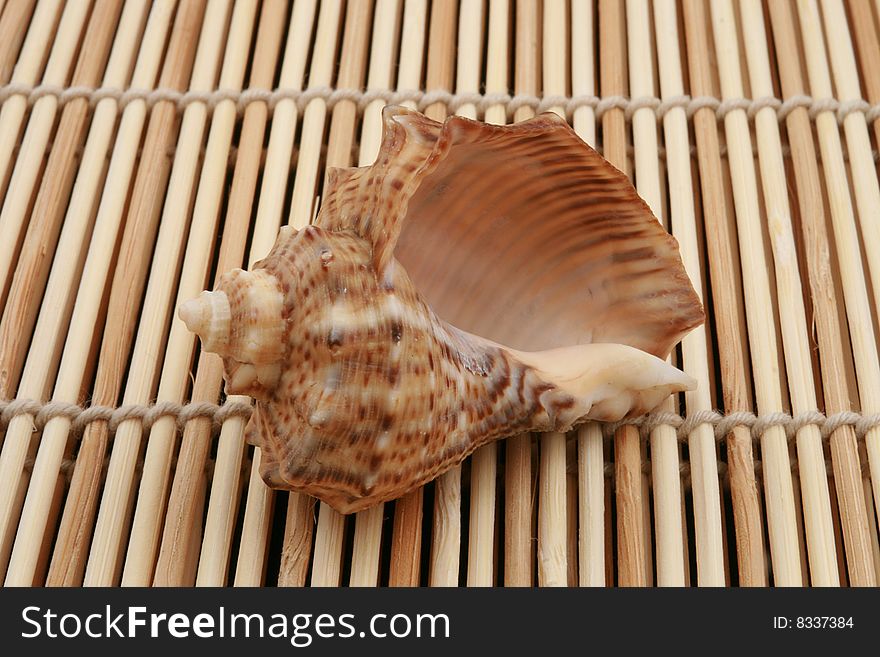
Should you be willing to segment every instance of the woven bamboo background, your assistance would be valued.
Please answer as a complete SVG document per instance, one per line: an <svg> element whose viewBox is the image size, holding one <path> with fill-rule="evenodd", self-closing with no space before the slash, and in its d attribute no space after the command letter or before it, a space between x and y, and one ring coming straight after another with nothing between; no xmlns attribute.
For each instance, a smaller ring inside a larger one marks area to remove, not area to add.
<svg viewBox="0 0 880 657"><path fill-rule="evenodd" d="M880 297L880 207L875 151L880 133L880 0L291 0L0 0L0 401L0 571L7 585L877 585L880 568L876 509L880 489L880 374L876 321ZM258 454L242 440L249 400L223 397L220 360L203 353L174 313L177 303L211 286L215 273L251 263L267 253L281 224L306 225L319 205L325 167L369 164L378 149L380 109L387 102L406 102L436 119L455 113L502 124L548 110L564 114L581 136L625 172L681 246L683 260L706 305L709 322L686 338L673 358L701 384L638 426L585 426L570 435L519 436L482 449L455 470L403 499L346 518L302 495L268 490L257 473Z"/></svg>

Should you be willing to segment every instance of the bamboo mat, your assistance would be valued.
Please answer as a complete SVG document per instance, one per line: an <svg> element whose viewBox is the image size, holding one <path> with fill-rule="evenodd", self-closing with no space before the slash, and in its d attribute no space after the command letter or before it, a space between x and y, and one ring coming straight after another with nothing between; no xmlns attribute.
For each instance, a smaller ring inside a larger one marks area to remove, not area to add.
<svg viewBox="0 0 880 657"><path fill-rule="evenodd" d="M401 585L628 586L632 585L875 586L880 572L877 507L880 490L880 368L877 337L880 300L880 201L875 150L880 133L880 0L348 0L0 0L0 499L0 571L7 585ZM370 164L378 149L381 107L390 102L408 104L439 120L454 113L495 123L519 121L541 111L556 111L628 176L679 244L686 267L707 308L708 322L685 338L673 357L700 385L633 425L584 425L570 435L519 436L484 447L453 471L402 499L347 517L303 495L268 490L258 475L259 454L242 440L250 400L223 396L220 359L203 353L174 313L178 303L213 285L213 276L265 256L282 224L305 226L319 207L325 167Z"/></svg>

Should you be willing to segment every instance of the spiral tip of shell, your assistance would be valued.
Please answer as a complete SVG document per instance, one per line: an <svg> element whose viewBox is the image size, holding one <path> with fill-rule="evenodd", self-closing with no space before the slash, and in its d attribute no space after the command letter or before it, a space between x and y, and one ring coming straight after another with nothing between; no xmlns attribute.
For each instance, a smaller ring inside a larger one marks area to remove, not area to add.
<svg viewBox="0 0 880 657"><path fill-rule="evenodd" d="M217 351L223 348L228 340L229 330L230 310L227 295L222 291L209 292L205 291L198 296L181 304L178 309L178 315L190 331L196 334L201 338L204 348L208 351Z"/></svg>
<svg viewBox="0 0 880 657"><path fill-rule="evenodd" d="M191 332L198 333L203 324L203 316L204 304L201 298L194 298L183 303L179 306L178 313L179 317L186 325Z"/></svg>

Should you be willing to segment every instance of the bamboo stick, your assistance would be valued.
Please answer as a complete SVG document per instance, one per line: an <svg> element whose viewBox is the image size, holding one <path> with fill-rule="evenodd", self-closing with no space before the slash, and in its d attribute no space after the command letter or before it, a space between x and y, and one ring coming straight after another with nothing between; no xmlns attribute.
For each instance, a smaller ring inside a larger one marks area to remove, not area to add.
<svg viewBox="0 0 880 657"><path fill-rule="evenodd" d="M838 308L827 239L825 214L811 125L806 108L797 108L785 119L792 152L806 252L823 376L822 381L826 410L830 414L851 410ZM850 580L853 585L872 585L877 580L872 561L866 504L862 484L855 433L852 427L840 427L831 436L832 463L846 551ZM799 59L792 18L788 5L778 4L771 5L770 11L784 97L804 94L804 87L800 67L794 65Z"/></svg>
<svg viewBox="0 0 880 657"><path fill-rule="evenodd" d="M315 498L307 495L292 495L289 500L284 527L293 529L286 531L282 548L278 582L279 586L302 586L306 583L315 522Z"/></svg>
<svg viewBox="0 0 880 657"><path fill-rule="evenodd" d="M681 494L677 435L673 426L659 426L651 432L651 468L653 487L656 542L657 580L660 586L684 586L684 560L682 538ZM635 149L635 177L637 190L659 220L664 216L660 187L658 160L656 117L652 109L645 107L635 111L632 118L633 138ZM654 97L656 93L653 77L654 64L650 48L652 42L650 29L649 8L646 0L627 0L626 7L630 97ZM671 397L661 406L661 410L672 412L673 406Z"/></svg>
<svg viewBox="0 0 880 657"><path fill-rule="evenodd" d="M873 498L870 476L866 475L862 479L867 511L873 563L875 573L880 572L880 536L878 536L877 519Z"/></svg>
<svg viewBox="0 0 880 657"><path fill-rule="evenodd" d="M4 84L9 81L20 48L27 32L26 26L30 23L36 0L10 0L5 5L0 3L0 84Z"/></svg>
<svg viewBox="0 0 880 657"><path fill-rule="evenodd" d="M47 144L51 134L58 105L58 98L52 94L39 98L31 109L26 129L12 171L9 187L14 193L7 195L0 211L0 307L4 304L20 246L25 220L33 189L41 170ZM71 66L92 4L90 0L80 2L68 3L65 7L42 80L43 84L60 86L66 84ZM24 96L16 95L5 102L0 113L0 131L9 126L9 132L3 132L3 137L18 132L19 128L13 117L7 122L4 116L9 105L23 108ZM0 147L0 183L5 180L10 162L11 150ZM18 71L18 66L13 81L19 82ZM0 137L0 145L10 143Z"/></svg>
<svg viewBox="0 0 880 657"><path fill-rule="evenodd" d="M29 85L35 84L43 70L49 50L46 46L52 39L61 14L61 0L41 0L37 6L29 25L17 62L12 72L11 83ZM21 127L27 107L27 98L22 94L16 94L4 101L0 110L0 199L3 198L8 178L10 161L13 150L17 144ZM75 31L78 38L79 30L71 30L72 24L67 20L63 31L64 37L60 39L57 47L60 54L69 48L70 32ZM71 8L70 18L85 18L79 15L86 3L80 3L79 7ZM5 288L5 284L0 287L0 293Z"/></svg>
<svg viewBox="0 0 880 657"><path fill-rule="evenodd" d="M855 42L861 66L862 72L872 72L880 70L880 39L878 39L878 26L869 4L862 1L848 0L847 5L855 38ZM875 75L867 75L863 74L862 78L865 85L868 101L873 105L880 103L880 79ZM880 120L874 120L875 143L880 143Z"/></svg>
<svg viewBox="0 0 880 657"><path fill-rule="evenodd" d="M44 580L51 553L51 542L45 541L37 547L39 552L35 560L36 562L35 575L30 585L37 586ZM65 477L61 474L57 474L50 504L49 516L53 517L57 516L62 503L66 487Z"/></svg>
<svg viewBox="0 0 880 657"><path fill-rule="evenodd" d="M637 190L662 225L665 216L660 188L661 184L658 160L656 116L650 108L643 107L634 111L631 120L632 124L635 161L634 176ZM626 34L629 92L631 97L657 96L653 77L654 59L650 48L652 41L651 26L649 18L649 8L646 0L626 0Z"/></svg>
<svg viewBox="0 0 880 657"><path fill-rule="evenodd" d="M803 582L809 582L810 575L806 550L806 543L804 535L804 526L802 522L797 522L797 533L799 556L800 574ZM795 507L795 513L799 520L803 516L803 505L801 491L801 484L798 476L798 462L794 460L791 467ZM789 457L794 459L794 456Z"/></svg>
<svg viewBox="0 0 880 657"><path fill-rule="evenodd" d="M598 12L599 20L599 52L603 55L599 62L600 90L602 96L626 95L627 91L627 77L625 41L625 6L622 0L600 0ZM602 124L604 136L603 153L607 160L625 173L627 160L625 135L626 127L624 112L619 108L613 108L603 114Z"/></svg>
<svg viewBox="0 0 880 657"><path fill-rule="evenodd" d="M675 514L679 517L672 520L676 528L676 534L667 534L666 537L676 554L676 563L673 567L670 561L670 569L662 576L665 582L669 573L680 574L680 584L685 586L689 585L689 559L685 516L682 512L683 503L681 489L682 479L681 472L682 446L679 442L677 432L673 427L666 427L660 426L654 433L658 435L668 434L673 440L666 439L668 446L674 450L668 464L665 460L661 462L664 468L669 468L669 463L673 462L677 465L673 480L673 474L670 469L667 475L669 482L669 491L678 490ZM667 179L669 175L667 163L661 156L658 149L652 146L653 159L657 161L657 177L659 182L657 206L658 210L657 218L667 232L672 233L670 202L667 186L675 185L673 181ZM644 23L646 27L642 30L656 47L659 39L652 29L655 25L651 17L651 12L649 7L645 13ZM685 412L684 408L680 408L680 395L672 395L660 406L660 410L665 410L672 413ZM648 79L641 70L638 74L630 73L631 79L636 75L646 79L650 86L646 86L654 97L659 95L657 88L658 80L653 78L658 77L655 72ZM649 474L645 469L644 478L646 483L644 496L648 497L657 486L653 479L653 471ZM660 533L655 529L656 538L657 572L657 585L661 586L660 557ZM674 348L667 359L669 363L684 368ZM643 454L650 457L653 469L655 455L653 445L654 439L650 438L651 449L650 454L643 447ZM650 513L651 505L645 505L646 523L650 528L651 520ZM655 517L660 506L657 493L654 492L654 506ZM711 460L715 465L717 457L714 450L714 442L712 442ZM656 116L651 112L641 111L639 115L650 116L656 121ZM649 140L657 141L656 131L649 135ZM668 513L672 519L672 506L667 504ZM650 123L645 119L640 120L647 127ZM718 478L715 471L714 476L716 487ZM697 467L697 473L692 476L697 477L701 475ZM659 68L660 54L658 50L657 56ZM636 179L638 188L638 173L636 169ZM654 524L660 526L658 517ZM636 151L636 165L638 165L638 155ZM655 67L651 65L651 71L656 71ZM655 127L651 130L661 130L661 128ZM699 456L698 448L694 455ZM645 149L641 149L644 157ZM688 459L688 467L692 466ZM635 88L632 82L631 89ZM697 282L701 281L698 275ZM634 131L634 144L636 135ZM646 567L650 568L651 564Z"/></svg>
<svg viewBox="0 0 880 657"><path fill-rule="evenodd" d="M874 6L875 16L880 16L880 0L874 0Z"/></svg>
<svg viewBox="0 0 880 657"><path fill-rule="evenodd" d="M575 587L579 586L579 568L577 556L579 549L579 536L578 523L579 519L578 498L577 443L577 433L567 435L565 444L566 452L566 542L567 566L567 577L566 586Z"/></svg>
<svg viewBox="0 0 880 657"><path fill-rule="evenodd" d="M878 365L877 341L872 328L871 308L859 248L859 243L836 117L832 111L821 111L815 118L839 264L862 412L866 414L876 413L880 408L880 369ZM824 43L817 4L812 2L798 0L798 14L803 42L818 45L804 49L811 92L814 97L830 97L832 92L830 73L827 60L818 44ZM875 502L880 496L880 428L873 428L865 437ZM856 121L849 124L858 128L860 124ZM854 175L854 185L858 185L858 178Z"/></svg>
<svg viewBox="0 0 880 657"><path fill-rule="evenodd" d="M373 30L379 32L374 37L373 48L376 52L371 52L367 86L367 90L389 88L395 62L399 53L397 89L415 89L420 83L422 66L421 59L414 57L404 57L404 52L420 52L423 46L426 10L426 3L422 0L400 6L398 0L378 0ZM375 99L364 108L359 150L366 162L372 163L377 156L381 143L381 115L386 103L381 99ZM388 48L379 48L379 38L388 41ZM401 25L401 13L403 13L402 35L398 35ZM410 100L405 105L415 109L415 104ZM398 38L404 42L398 53ZM372 124L377 124L379 129L373 129Z"/></svg>
<svg viewBox="0 0 880 657"><path fill-rule="evenodd" d="M567 556L566 509L565 434L554 432L541 435L539 443L540 458L539 465L538 550L538 586L566 586L568 573Z"/></svg>
<svg viewBox="0 0 880 657"><path fill-rule="evenodd" d="M185 574L184 579L191 582L195 578L198 565L199 553L199 547L197 542L193 541L188 546L189 549L186 554L181 555L185 565ZM200 508L204 507L208 486L207 473L203 472L199 480L199 484L193 492L195 505ZM203 517L200 515L195 518L195 522L194 533L201 535L203 527Z"/></svg>
<svg viewBox="0 0 880 657"><path fill-rule="evenodd" d="M29 343L22 336L30 336L37 318L36 314L59 236L65 207L70 194L77 163L76 152L81 148L89 109L87 100L80 98L67 103L63 110L35 202L29 216L19 259L13 275L0 326L0 397L7 397L15 390ZM118 2L97 2L84 39L93 46L81 52L72 81L74 86L96 86L106 62L121 6ZM40 354L50 354L48 370L53 371L60 357L60 346L48 349L46 343L38 344ZM66 254L72 263L82 262L73 251ZM137 39L136 26L128 35L134 40L126 45L130 48ZM93 216L87 211L81 220L86 221ZM43 399L49 391L44 390L36 396ZM48 386L51 373L43 379ZM79 251L80 243L72 246Z"/></svg>
<svg viewBox="0 0 880 657"><path fill-rule="evenodd" d="M841 586L848 586L848 580L845 559L841 512L842 508L836 494L836 487L833 480L833 475L829 473L828 480L828 486L831 498L831 506L833 522L835 545L837 552L838 576Z"/></svg>
<svg viewBox="0 0 880 657"><path fill-rule="evenodd" d="M532 553L532 489L531 434L526 433L507 438L505 448L505 473L504 477L505 507L504 586L532 586L534 581ZM540 38L538 4L527 0L516 0L514 93L536 95L540 86ZM530 118L534 113L529 106L521 106L514 114L514 123Z"/></svg>
<svg viewBox="0 0 880 657"><path fill-rule="evenodd" d="M878 35L879 27L867 4L849 1L848 5L856 38L856 44L863 71L875 71L880 64L880 39ZM853 513L862 524L863 508L859 500L864 500L868 505L870 501L850 488L851 496L847 499L843 493L838 493L847 509L854 505ZM880 83L874 75L863 75L869 101L874 105L880 104ZM862 579L861 574L855 578L851 568L850 577L854 585L860 585L865 582L869 585L875 585L880 579L880 571L875 564L873 583L870 578L870 568L867 573L868 577ZM844 443L844 436L848 446L847 451L851 454L852 446L852 432L842 434L840 443ZM880 144L880 120L874 120L875 144ZM864 554L863 539L859 539L854 545L853 550L858 554ZM858 465L857 461L853 462L851 457L847 466L851 473L853 464ZM874 517L868 508L865 512L871 523ZM835 474L835 482L840 477ZM876 558L875 563L880 563Z"/></svg>
<svg viewBox="0 0 880 657"><path fill-rule="evenodd" d="M761 176L774 261L788 383L793 412L798 413L817 410L811 358L796 250L789 208L781 142L776 114L773 108L765 107L757 113L755 120ZM812 584L822 586L837 586L839 582L831 509L821 436L818 427L809 424L797 432L796 439ZM740 4L743 26L744 48L748 61L748 70L753 94L760 98L774 94L766 48L767 43L761 7L750 0ZM732 6L726 5L724 13L732 15Z"/></svg>
<svg viewBox="0 0 880 657"><path fill-rule="evenodd" d="M767 314L772 305L770 282L766 276L767 266L760 223L760 211L748 123L744 109L734 109L726 115L724 121L727 140L739 242L749 246L740 250L746 305L746 314L758 411L763 414L783 411L782 395L778 383L778 353L773 324L768 321ZM783 586L801 586L797 537L797 520L786 436L781 426L768 428L761 438L763 473L766 492L769 534L775 584ZM743 97L739 65L739 56L732 8L727 2L712 0L711 14L723 99Z"/></svg>
<svg viewBox="0 0 880 657"><path fill-rule="evenodd" d="M16 335L28 335L40 300L70 191L77 162L74 153L81 146L89 103L81 98L65 106L35 206L7 308L3 313L5 322L0 322L0 344L14 345ZM72 208L67 214L71 221L65 224L66 235L59 251L52 285L43 304L39 329L28 364L26 390L19 390L20 396L46 396L60 356L65 326L72 308L72 284L80 275L85 255L83 246L93 218L94 192L103 169L103 160L115 121L115 109L112 116L103 116L108 126L94 130L97 143L91 137L84 167L92 176L81 176ZM23 584L33 582L38 552L48 521L66 440L53 444L50 435L41 441L13 550L7 582ZM116 32L122 3L98 1L85 36L92 47L82 52L73 80L75 85L96 85L117 33L110 79L127 81L134 50L147 6L144 2L132 4ZM6 354L12 352L12 347L1 357L7 364ZM19 362L25 357L21 348ZM83 192L92 193L84 199ZM82 183L90 188L83 191Z"/></svg>
<svg viewBox="0 0 880 657"><path fill-rule="evenodd" d="M428 56L425 87L427 91L438 89L452 90L455 71L455 51L444 46L455 42L457 23L457 3L448 2L446 3L431 3L431 10L428 34ZM439 101L425 108L425 114L431 118L441 121L448 115L448 109Z"/></svg>
<svg viewBox="0 0 880 657"><path fill-rule="evenodd" d="M652 507L651 501L652 493L652 483L649 469L650 455L648 451L648 441L640 441L640 454L643 464L641 472L641 478L642 498L644 502L642 506L644 535L644 549L643 553L646 578L645 587L654 587L654 557ZM628 146L629 153L632 146Z"/></svg>
<svg viewBox="0 0 880 657"><path fill-rule="evenodd" d="M603 439L601 427L595 423L589 423L579 428L578 436L579 526L579 586L606 586L605 560L606 556L604 528L605 519L604 466Z"/></svg>
<svg viewBox="0 0 880 657"><path fill-rule="evenodd" d="M460 466L456 466L435 480L432 543L429 567L429 585L434 586L454 586L458 584L459 570L460 533L461 473ZM456 27L458 23L458 3L448 2L444 3L432 3L427 57L426 90L452 90L455 73ZM426 107L425 114L435 120L442 121L447 117L448 108L439 102ZM476 55L470 54L474 44L463 44L459 59L462 63L471 59Z"/></svg>
<svg viewBox="0 0 880 657"><path fill-rule="evenodd" d="M640 442L637 430L628 425L615 433L614 446L615 454L619 584L623 586L647 586L645 534L641 466ZM599 0L599 51L602 55L600 62L600 91L603 96L626 95L627 89L624 4L619 0ZM623 172L627 171L626 138L626 127L623 109L615 108L603 114L603 154L608 161Z"/></svg>
<svg viewBox="0 0 880 657"><path fill-rule="evenodd" d="M458 53L456 67L455 88L457 93L479 93L481 80L482 66L484 8L483 0L461 0L458 19ZM473 119L477 119L477 107L472 103L464 103L457 109L457 115Z"/></svg>
<svg viewBox="0 0 880 657"><path fill-rule="evenodd" d="M694 113L694 121L706 238L711 274L713 304L715 308L715 328L717 332L725 411L730 412L751 409L748 373L748 360L742 302L742 278L736 253L738 246L725 196L715 113L711 108L701 108ZM767 584L763 534L763 517L756 480L750 432L744 427L736 427L727 437L728 466L735 523L740 584L744 586L759 586ZM712 74L712 53L709 47L704 4L695 0L687 0L683 7L691 90L693 96L715 96Z"/></svg>
<svg viewBox="0 0 880 657"><path fill-rule="evenodd" d="M188 422L184 428L165 519L165 524L152 585L174 586L191 585L198 577L200 583L212 576L217 584L223 583L229 562L234 513L223 515L220 510L237 506L242 444L237 445L236 456L231 458L236 464L233 472L215 466L211 486L211 496L222 495L223 502L210 507L205 522L203 548L199 546L200 533L196 527L203 515L205 500L194 493L202 485L211 441L211 422L203 417ZM250 103L244 113L215 277L242 263L258 177L268 110L264 102ZM249 84L249 88L268 88L272 86L288 5L286 1L265 4L261 12ZM201 351L191 398L195 402L216 402L219 396L223 370L222 361L218 355ZM195 552L196 569L185 571L183 555ZM217 462L226 463L218 454Z"/></svg>
<svg viewBox="0 0 880 657"><path fill-rule="evenodd" d="M709 424L704 424L695 428L688 437L689 458L693 491L698 585L719 586L724 584L722 510L714 432ZM673 234L678 239L684 264L698 294L703 298L703 280L699 241L695 214L687 118L683 108L673 108L664 115L663 121L669 178L670 216ZM662 98L670 99L684 94L679 46L678 23L675 4L667 0L659 0L653 5ZM697 379L697 389L685 394L687 413L712 410L711 383L705 324L690 333L682 341L682 359L685 372Z"/></svg>
<svg viewBox="0 0 880 657"><path fill-rule="evenodd" d="M236 120L236 107L232 100L226 99L217 104L213 111L202 170L199 176L186 247L173 310L181 303L196 296L204 288L213 254L213 248L233 131ZM145 586L152 582L170 477L171 463L177 432L175 418L165 417L159 419L150 429L122 578L123 586ZM156 401L183 402L189 381L192 356L195 346L195 338L173 314ZM255 0L235 3L230 23L218 88L241 90L249 53L257 7Z"/></svg>
<svg viewBox="0 0 880 657"><path fill-rule="evenodd" d="M346 15L339 71L336 84L337 88L359 89L362 85L366 67L369 30L373 7L372 0L365 0L358 3L350 4ZM341 580L345 523L344 517L322 501L319 512L312 572L312 586L338 586ZM352 145L357 117L357 108L353 101L347 100L339 103L333 108L325 167L347 167L351 165ZM386 47L389 43L378 41L381 30L377 29L374 35L374 48ZM389 69L382 86L387 86L390 81L390 60ZM298 529L287 525L285 540L292 530ZM289 581L279 575L279 585Z"/></svg>
<svg viewBox="0 0 880 657"><path fill-rule="evenodd" d="M280 228L298 116L296 104L287 98L277 104L274 112L249 260L249 267L269 252ZM275 492L265 485L259 472L260 450L254 447L246 495L245 510L234 581L236 586L257 586L262 581ZM294 5L281 74L280 85L302 90L316 11L316 2L307 0ZM218 452L217 468L223 467L227 481L238 473L236 462L241 456L245 423L229 421L223 425L219 443L222 454ZM231 519L227 499L212 492L209 514L220 504L217 515ZM331 16L330 29L336 30L339 8L329 2L322 10L322 16L327 11ZM202 560L215 549L203 542ZM246 397L230 396L227 401L245 401ZM200 578L200 584L208 584L211 580Z"/></svg>
<svg viewBox="0 0 880 657"><path fill-rule="evenodd" d="M182 238L190 203L190 194L207 111L202 103L193 103L186 109L180 130L180 137L160 222L156 193L164 189L169 170L166 155L177 119L176 107L168 103L157 103L153 108L144 153L129 212L109 304L111 310L103 338L94 395L102 403L114 403L121 384L135 323L148 268L150 273L123 397L123 403L144 403L153 396L158 366L153 355L161 349L170 308L169 290L178 272ZM124 533L133 499L134 471L140 450L142 426L138 420L128 420L118 426L104 485L84 579L86 586L107 585L118 580L123 561ZM212 0L206 13L190 86L197 91L213 84L227 8ZM150 249L145 247L155 243L157 257L150 266ZM175 82L182 85L187 76L175 76ZM103 433L106 426L91 425L97 431ZM189 69L188 57L184 56L183 68Z"/></svg>
<svg viewBox="0 0 880 657"><path fill-rule="evenodd" d="M595 3L591 0L571 4L571 80L573 96L594 95L596 91L595 76L595 23L594 19ZM583 105L574 110L572 120L574 129L588 145L596 149L595 112L589 105Z"/></svg>
<svg viewBox="0 0 880 657"><path fill-rule="evenodd" d="M539 462L538 553L538 582L540 586L566 586L568 573L567 555L566 508L567 497L566 486L566 437L564 433L553 432L542 435L539 440ZM566 32L566 9L563 3L552 0L543 2L543 91L545 96L565 96L567 91ZM565 118L564 108L557 107L550 109Z"/></svg>
<svg viewBox="0 0 880 657"><path fill-rule="evenodd" d="M360 512L356 516L353 544L351 576L349 582L349 586L378 586L379 553L381 546L381 532L384 519L385 505L378 505Z"/></svg>
<svg viewBox="0 0 880 657"><path fill-rule="evenodd" d="M36 564L34 579L26 585L29 586L38 586L44 577L50 553L50 544L47 542L37 546L38 552L35 558ZM52 509L51 513L55 513L62 500L65 487L65 481L63 475L57 475L52 494L52 499L50 504Z"/></svg>
<svg viewBox="0 0 880 657"><path fill-rule="evenodd" d="M577 440L578 450L579 548L579 585L584 586L605 586L605 558L604 525L605 515L603 437L599 423L587 423L579 428ZM571 65L572 95L577 96L595 94L594 58L594 2L574 2L571 7ZM574 129L582 139L592 147L596 147L595 115L592 108L585 105L576 109L572 117Z"/></svg>
<svg viewBox="0 0 880 657"><path fill-rule="evenodd" d="M696 139L691 147L690 176L692 181L692 194L691 205L695 217L696 247L699 254L701 270L704 274L699 292L703 299L711 299L711 291L709 278L710 264L708 257L709 252L705 230L700 185L700 176L699 159L696 155ZM706 310L706 320L703 326L706 334L706 348L709 370L709 388L710 408L724 408L721 375L716 369L720 364L716 356L713 341L716 337L714 314ZM679 12L678 21L678 46L681 58L679 70L683 78L682 91L689 92L688 70L684 59L686 52L683 12ZM719 474L722 478L726 476L725 466L719 465ZM744 335L739 343L744 344ZM747 387L744 376L743 385ZM690 125L690 118L686 122ZM725 530L725 541L727 535Z"/></svg>
<svg viewBox="0 0 880 657"><path fill-rule="evenodd" d="M80 345L91 343L98 324L102 297L111 265L146 116L146 102L137 99L126 106L121 119L95 224L92 241L81 278L66 344ZM90 535L106 439L106 429L91 424L83 437L47 578L48 585L78 585L81 581ZM150 88L154 85L175 3L168 1L153 5L131 83L141 88ZM86 364L87 352L78 346L65 353L60 372L70 371L70 386L76 386L77 394ZM182 32L202 16L200 8L196 13L183 11L169 53L186 60L180 49L185 45ZM117 112L116 101L112 99L101 100L96 111L96 118ZM69 431L62 418L50 422L44 430L45 441L53 430L51 422L56 422L59 439ZM94 183L86 183L82 193L83 201L91 198ZM174 62L169 67L188 66L183 62ZM103 161L104 153L98 153L95 162ZM77 206L72 204L67 214L76 211Z"/></svg>
<svg viewBox="0 0 880 657"><path fill-rule="evenodd" d="M409 52L423 53L425 44L428 22L428 5L427 0L411 0L405 2L399 59L397 86L398 90L412 90L420 87L423 73L423 57L408 57L404 55ZM411 108L417 107L413 101L408 101L403 104ZM371 147L377 152L379 147L378 143Z"/></svg>
<svg viewBox="0 0 880 657"><path fill-rule="evenodd" d="M880 206L880 183L874 163L865 115L861 110L849 113L843 120L851 176L861 232L864 252L868 262L868 270L872 284L875 307L880 308L880 224L877 220L877 210ZM828 51L837 99L842 103L863 100L852 42L842 2L838 0L823 0L821 7L825 32L835 36L827 41ZM880 463L873 473L875 477L880 473ZM880 447L875 454L880 457Z"/></svg>
<svg viewBox="0 0 880 657"><path fill-rule="evenodd" d="M490 443L474 452L471 462L470 511L468 538L468 559L467 586L494 586L494 565L497 468L498 448L496 443ZM508 72L510 7L509 0L492 0L489 4L488 34L486 76L486 93L508 93ZM506 124L506 112L503 106L495 105L486 109L484 120L488 123Z"/></svg>
<svg viewBox="0 0 880 657"><path fill-rule="evenodd" d="M863 249L867 259L873 290L875 317L880 305L880 224L877 220L877 210L880 206L880 182L877 177L865 115L860 111L848 113L843 122L849 157L851 175L861 229ZM862 97L851 39L842 2L827 0L822 5L825 31L836 36L828 41L828 48L837 96L841 102L860 101ZM865 438L876 498L880 493L880 428L875 428ZM874 412L864 408L869 404L863 399L863 410ZM873 398L870 403L870 408L876 408ZM875 358L874 362L876 374L878 362Z"/></svg>
<svg viewBox="0 0 880 657"><path fill-rule="evenodd" d="M616 582L615 515L613 500L613 465L610 459L611 446L610 441L608 445L603 445L603 478L605 518L603 536L604 534L605 572L604 577L607 586L613 586Z"/></svg>
<svg viewBox="0 0 880 657"><path fill-rule="evenodd" d="M314 98L307 105L303 114L303 125L288 223L298 229L309 223L314 213L315 193L317 185L320 154L324 136L327 110L326 101L322 98ZM329 86L332 82L335 59L341 24L340 19L343 8L342 0L333 0L324 12L323 4L319 19L318 31L312 55L309 77L309 86Z"/></svg>
<svg viewBox="0 0 880 657"><path fill-rule="evenodd" d="M685 582L684 586L689 587L694 585L690 573L690 558L688 540L688 530L687 523L683 523L682 530L683 557L685 564L684 578ZM691 493L691 501L694 502L692 479L691 475L692 471L690 459L686 460L686 467L683 466L680 477L681 485L684 490L690 489ZM683 517L687 517L687 509L686 492L682 497L682 504L681 508ZM723 506L722 508L722 523L723 521ZM692 504L691 508L695 508ZM699 578L697 583L699 586Z"/></svg>

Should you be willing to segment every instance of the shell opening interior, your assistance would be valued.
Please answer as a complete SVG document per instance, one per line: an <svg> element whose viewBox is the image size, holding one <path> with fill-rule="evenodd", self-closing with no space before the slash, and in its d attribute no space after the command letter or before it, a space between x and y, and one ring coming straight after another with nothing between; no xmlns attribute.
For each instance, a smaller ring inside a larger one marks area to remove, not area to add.
<svg viewBox="0 0 880 657"><path fill-rule="evenodd" d="M624 176L567 128L513 131L501 128L482 127L483 135L471 135L477 124L458 124L447 149L423 175L409 201L395 255L438 316L461 329L515 349L533 351L594 342L618 342L664 357L682 334L702 321L702 311L678 256L677 243L661 227Z"/></svg>

